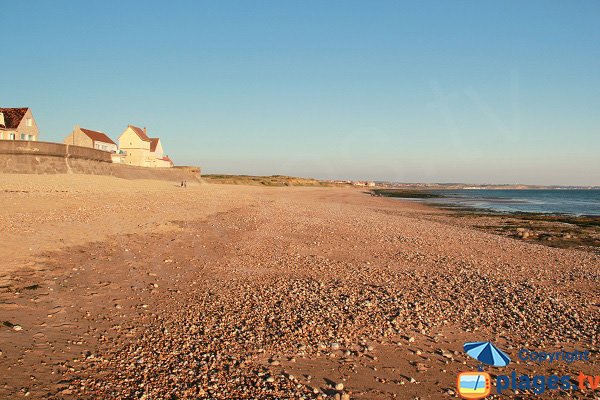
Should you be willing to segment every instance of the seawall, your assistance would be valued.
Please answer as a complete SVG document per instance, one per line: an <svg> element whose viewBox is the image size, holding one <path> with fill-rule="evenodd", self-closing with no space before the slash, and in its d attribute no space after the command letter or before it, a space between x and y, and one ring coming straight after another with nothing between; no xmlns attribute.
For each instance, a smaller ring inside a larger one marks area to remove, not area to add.
<svg viewBox="0 0 600 400"><path fill-rule="evenodd" d="M112 163L110 153L90 148L57 143L30 141L0 141L0 173L39 174L82 174L105 175L113 176L125 179L153 179L175 181L200 179L200 168L196 167L152 168L141 167Z"/></svg>

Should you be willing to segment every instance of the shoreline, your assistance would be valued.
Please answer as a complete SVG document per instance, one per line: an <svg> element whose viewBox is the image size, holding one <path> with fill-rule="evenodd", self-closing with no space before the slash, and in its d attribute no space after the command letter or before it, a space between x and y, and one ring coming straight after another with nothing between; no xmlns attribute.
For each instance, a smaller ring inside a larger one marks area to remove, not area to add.
<svg viewBox="0 0 600 400"><path fill-rule="evenodd" d="M564 248L571 248L593 252L600 254L600 216L594 215L577 215L561 213L541 213L521 211L499 211L490 209L443 203L436 203L434 199L444 197L436 193L431 193L424 191L399 190L390 195L378 194L382 191L373 191L377 197L386 197L400 200L404 199L449 212L449 215L459 219L462 217L471 219L469 225L485 231L520 240L537 243L551 247ZM402 197L408 195L412 197Z"/></svg>

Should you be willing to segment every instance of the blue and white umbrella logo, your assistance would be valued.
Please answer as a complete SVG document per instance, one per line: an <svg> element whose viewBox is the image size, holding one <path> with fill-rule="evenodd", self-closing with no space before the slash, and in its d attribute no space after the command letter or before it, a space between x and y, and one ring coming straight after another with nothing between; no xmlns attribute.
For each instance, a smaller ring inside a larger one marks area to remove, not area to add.
<svg viewBox="0 0 600 400"><path fill-rule="evenodd" d="M490 342L469 342L464 344L464 351L471 357L482 363L496 367L503 367L509 364L511 360L507 355Z"/></svg>

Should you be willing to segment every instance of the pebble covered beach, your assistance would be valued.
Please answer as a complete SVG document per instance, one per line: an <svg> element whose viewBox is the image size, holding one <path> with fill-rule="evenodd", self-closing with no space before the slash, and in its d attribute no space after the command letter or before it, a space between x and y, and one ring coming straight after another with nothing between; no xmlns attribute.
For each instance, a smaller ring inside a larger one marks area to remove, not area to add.
<svg viewBox="0 0 600 400"><path fill-rule="evenodd" d="M258 187L193 183L186 190L168 182L127 181L106 177L3 177L2 199L15 207L0 214L7 240L1 250L6 261L0 274L0 352L0 398L222 398L438 399L456 396L456 374L477 369L478 364L461 350L464 342L491 340L514 358L510 367L489 371L492 375L514 370L520 373L597 374L600 309L600 257L594 252L555 248L489 233L461 224L441 210L414 203L370 196L361 190L332 188ZM522 348L541 350L589 349L591 362L543 364L517 362L516 353ZM596 398L597 390L547 393L548 397ZM510 391L501 397L529 395Z"/></svg>

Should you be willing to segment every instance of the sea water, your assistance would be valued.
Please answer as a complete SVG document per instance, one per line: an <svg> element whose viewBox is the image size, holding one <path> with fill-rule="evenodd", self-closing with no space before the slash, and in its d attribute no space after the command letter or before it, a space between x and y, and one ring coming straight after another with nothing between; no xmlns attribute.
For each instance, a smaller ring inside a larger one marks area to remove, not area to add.
<svg viewBox="0 0 600 400"><path fill-rule="evenodd" d="M582 189L543 189L511 190L469 189L451 190L436 191L435 193L445 197L426 200L434 203L485 209L501 212L527 212L534 213L600 216L600 190L592 189L588 190Z"/></svg>

